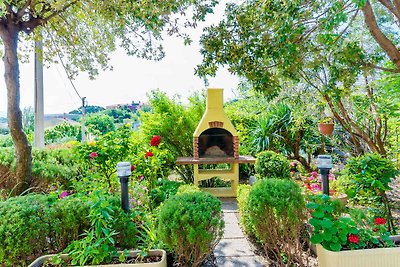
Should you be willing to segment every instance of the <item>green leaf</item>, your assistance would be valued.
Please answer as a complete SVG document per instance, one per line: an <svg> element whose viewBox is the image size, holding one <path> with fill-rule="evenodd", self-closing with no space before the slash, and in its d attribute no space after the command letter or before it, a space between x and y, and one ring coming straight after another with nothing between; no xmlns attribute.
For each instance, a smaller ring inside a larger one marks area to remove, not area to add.
<svg viewBox="0 0 400 267"><path fill-rule="evenodd" d="M320 211L316 211L312 213L312 216L318 218L323 218L324 216L324 212Z"/></svg>
<svg viewBox="0 0 400 267"><path fill-rule="evenodd" d="M331 228L333 226L333 222L329 219L325 218L320 222L320 225L324 228Z"/></svg>
<svg viewBox="0 0 400 267"><path fill-rule="evenodd" d="M331 243L329 247L330 247L330 250L335 251L340 251L342 247L341 244L337 243Z"/></svg>
<svg viewBox="0 0 400 267"><path fill-rule="evenodd" d="M321 243L324 239L324 238L323 234L315 234L311 237L310 241L314 244L318 244Z"/></svg>

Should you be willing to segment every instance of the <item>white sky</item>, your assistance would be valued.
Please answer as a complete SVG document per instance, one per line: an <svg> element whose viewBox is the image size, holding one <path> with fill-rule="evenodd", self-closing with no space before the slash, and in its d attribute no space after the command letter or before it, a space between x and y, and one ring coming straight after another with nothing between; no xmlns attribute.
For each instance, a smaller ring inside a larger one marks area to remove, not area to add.
<svg viewBox="0 0 400 267"><path fill-rule="evenodd" d="M224 5L220 5L215 11L215 15L208 15L206 23L200 24L198 28L191 32L193 43L189 46L183 46L183 40L175 37L166 37L163 44L166 54L165 58L159 62L149 61L127 56L122 49L111 55L111 63L113 71L100 72L95 80L91 80L83 72L74 81L75 86L82 97L87 97L88 104L103 106L121 103L129 103L133 100L147 102L146 94L152 90L158 88L171 96L175 94L181 94L183 101L194 91L204 88L204 82L194 74L194 67L201 62L200 47L198 43L203 27L219 21L223 14ZM47 114L68 112L79 107L82 103L71 86L61 65L44 69L44 112ZM33 62L26 64L20 64L21 100L21 109L30 106L34 107L34 73ZM225 101L234 97L232 90L236 89L239 79L231 74L225 69L220 69L215 78L210 78L209 87L224 88L224 97ZM4 71L4 66L1 60L0 65L0 116L4 114L7 108L6 91L3 75Z"/></svg>

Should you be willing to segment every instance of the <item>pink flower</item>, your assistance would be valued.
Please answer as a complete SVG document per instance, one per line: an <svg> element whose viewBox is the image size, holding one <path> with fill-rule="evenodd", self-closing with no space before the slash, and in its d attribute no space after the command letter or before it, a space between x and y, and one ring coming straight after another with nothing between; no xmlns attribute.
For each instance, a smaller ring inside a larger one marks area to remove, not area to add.
<svg viewBox="0 0 400 267"><path fill-rule="evenodd" d="M150 142L150 146L154 146L156 147L160 144L161 138L160 136L156 135L157 136L153 136Z"/></svg>
<svg viewBox="0 0 400 267"><path fill-rule="evenodd" d="M311 186L311 190L314 192L323 190L322 189L321 186L318 184L312 184Z"/></svg>
<svg viewBox="0 0 400 267"><path fill-rule="evenodd" d="M149 152L146 152L145 156L146 160L148 157L153 157L154 155L151 151L147 151Z"/></svg>
<svg viewBox="0 0 400 267"><path fill-rule="evenodd" d="M355 244L359 242L359 236L358 236L354 234L350 234L348 237L348 241L351 243L354 243Z"/></svg>
<svg viewBox="0 0 400 267"><path fill-rule="evenodd" d="M319 173L314 171L310 173L312 177L316 177L318 174Z"/></svg>
<svg viewBox="0 0 400 267"><path fill-rule="evenodd" d="M144 176L140 176L139 178L142 182L144 180Z"/></svg>
<svg viewBox="0 0 400 267"><path fill-rule="evenodd" d="M332 181L336 180L335 175L333 173L329 173L328 177L330 181Z"/></svg>
<svg viewBox="0 0 400 267"><path fill-rule="evenodd" d="M94 158L98 157L98 153L96 152L91 152L89 155L90 159L92 160Z"/></svg>
<svg viewBox="0 0 400 267"><path fill-rule="evenodd" d="M379 217L375 219L374 222L376 225L381 225L386 223L386 220L384 218L380 217Z"/></svg>
<svg viewBox="0 0 400 267"><path fill-rule="evenodd" d="M69 194L67 191L63 191L63 192L59 194L59 198L62 199L66 198Z"/></svg>

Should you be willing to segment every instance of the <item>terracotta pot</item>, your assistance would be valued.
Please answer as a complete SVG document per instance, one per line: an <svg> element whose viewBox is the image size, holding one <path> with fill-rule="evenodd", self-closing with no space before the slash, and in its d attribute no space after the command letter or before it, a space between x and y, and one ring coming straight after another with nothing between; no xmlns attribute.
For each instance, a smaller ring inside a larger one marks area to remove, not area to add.
<svg viewBox="0 0 400 267"><path fill-rule="evenodd" d="M150 256L161 256L161 260L157 262L151 263L142 263L122 264L111 264L99 265L95 265L85 266L88 267L141 267L167 267L166 251L162 250L151 250L148 252ZM45 261L50 259L56 255L46 255L41 257L40 257L30 264L28 267L41 267L42 265ZM134 251L130 251L131 256L136 256L140 251L136 250ZM68 258L68 254L62 254L61 257L64 258Z"/></svg>
<svg viewBox="0 0 400 267"><path fill-rule="evenodd" d="M343 193L337 193L336 190L332 189L330 190L329 191L329 195L330 195L332 199L337 199L341 201L344 205L347 205L348 201L348 197L347 194Z"/></svg>
<svg viewBox="0 0 400 267"><path fill-rule="evenodd" d="M400 263L400 247L367 249L355 250L340 251L336 252L327 250L319 244L316 244L319 267L377 267L381 266L388 267L398 267Z"/></svg>
<svg viewBox="0 0 400 267"><path fill-rule="evenodd" d="M332 135L334 128L334 123L318 123L318 128L320 133L324 135Z"/></svg>

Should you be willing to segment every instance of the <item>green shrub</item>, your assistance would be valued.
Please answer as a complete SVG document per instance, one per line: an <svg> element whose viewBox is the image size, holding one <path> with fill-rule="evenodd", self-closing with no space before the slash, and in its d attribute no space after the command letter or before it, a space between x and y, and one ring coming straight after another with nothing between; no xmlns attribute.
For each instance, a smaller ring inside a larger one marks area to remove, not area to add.
<svg viewBox="0 0 400 267"><path fill-rule="evenodd" d="M30 186L47 190L48 185L56 183L62 185L66 188L70 188L72 180L73 180L82 176L83 172L81 166L74 156L70 149L32 149L32 171L34 178ZM7 170L15 171L15 167L16 161L14 148L0 148L0 166L6 167ZM14 185L14 181L10 181L3 186L8 189L12 189Z"/></svg>
<svg viewBox="0 0 400 267"><path fill-rule="evenodd" d="M189 193L200 192L200 188L198 186L191 184L184 184L186 185L182 185L178 188L177 195L186 194L184 193Z"/></svg>
<svg viewBox="0 0 400 267"><path fill-rule="evenodd" d="M140 131L146 136L150 137L156 135L160 135L165 145L172 157L181 157L192 156L193 152L193 134L205 110L205 97L197 92L189 98L189 103L185 106L178 97L169 98L166 93L158 90L154 90L149 95L149 102L152 108L152 112L140 112L140 118L141 122ZM189 183L193 181L193 167L186 165L178 165L175 169L185 183Z"/></svg>
<svg viewBox="0 0 400 267"><path fill-rule="evenodd" d="M69 123L65 122L62 123L51 128L46 129L44 133L45 144L58 144L73 140L80 140L81 136L81 126L79 125L73 125Z"/></svg>
<svg viewBox="0 0 400 267"><path fill-rule="evenodd" d="M303 263L301 245L299 241L302 225L305 218L305 202L302 196L299 186L292 180L285 180L272 178L261 180L255 183L249 193L248 202L248 208L251 220L254 225L256 236L262 245L267 255L279 263L279 266L290 266L295 263Z"/></svg>
<svg viewBox="0 0 400 267"><path fill-rule="evenodd" d="M237 193L237 201L240 214L240 221L247 235L251 237L255 237L256 235L256 231L254 225L254 223L250 215L249 205L249 201L248 200L251 187L250 185L242 184L238 186Z"/></svg>
<svg viewBox="0 0 400 267"><path fill-rule="evenodd" d="M24 196L10 198L4 202L0 202L0 261L7 266L24 266L27 262L32 260L41 255L60 251L65 248L67 243L78 237L89 224L87 217L90 207L90 203L74 198L59 199L55 196L50 196L33 194Z"/></svg>
<svg viewBox="0 0 400 267"><path fill-rule="evenodd" d="M223 234L224 222L222 217L221 202L215 197L209 194L201 192L195 192L175 196L167 200L160 208L158 216L158 231L162 242L166 244L168 250L172 251L177 256L179 263L183 266L200 266L205 259L213 250Z"/></svg>
<svg viewBox="0 0 400 267"><path fill-rule="evenodd" d="M340 183L347 185L346 192L354 201L360 204L366 204L379 208L384 207L384 215L388 222L388 231L394 233L395 227L391 213L391 207L385 192L391 189L389 185L392 179L394 179L398 173L393 163L388 159L382 157L381 155L373 153L369 153L361 156L349 159L346 164L345 171L346 176Z"/></svg>
<svg viewBox="0 0 400 267"><path fill-rule="evenodd" d="M85 170L90 170L94 173L100 174L107 183L110 189L114 183L115 185L118 179L112 177L116 171L116 164L121 161L126 161L127 158L131 151L130 143L130 139L132 132L131 128L127 125L124 125L114 131L112 131L100 137L94 142L84 143L76 147L73 151L76 155L80 163Z"/></svg>
<svg viewBox="0 0 400 267"><path fill-rule="evenodd" d="M13 142L11 136L9 134L5 135L1 134L1 132L0 133L0 147L11 147L13 146ZM1 127L0 129L1 130Z"/></svg>
<svg viewBox="0 0 400 267"><path fill-rule="evenodd" d="M13 166L15 169L15 160L16 162L15 153L15 149L11 147L6 147L4 148L0 148L0 165L8 167Z"/></svg>
<svg viewBox="0 0 400 267"><path fill-rule="evenodd" d="M179 188L184 183L163 179L162 180L158 180L156 183L156 187L151 190L150 194L152 207L154 208L157 207L163 202L170 197L176 194L177 193Z"/></svg>
<svg viewBox="0 0 400 267"><path fill-rule="evenodd" d="M66 188L70 187L73 180L81 176L83 170L81 166L72 153L71 149L60 148L58 149L33 149L32 154L32 172L36 179L36 183L46 182L49 183L54 183L56 182L62 185Z"/></svg>
<svg viewBox="0 0 400 267"><path fill-rule="evenodd" d="M257 154L256 158L255 167L256 174L259 179L267 178L290 179L290 172L289 161L282 155L276 153L272 151L264 151Z"/></svg>
<svg viewBox="0 0 400 267"><path fill-rule="evenodd" d="M93 224L93 217L88 216L93 212L93 208L96 203L96 199L91 196L83 195L79 196L75 195L69 196L63 199L58 198L57 193L48 195L32 194L10 198L5 201L0 201L0 262L6 266L26 266L29 262L42 255L59 252L66 248L71 242L80 238L81 234L90 229ZM135 214L127 214L122 211L120 204L119 197L107 194L102 198L103 200L101 212L105 211L105 207L112 210L113 218L106 226L117 233L114 237L115 243L122 248L130 248L137 247L138 241L138 231L134 220Z"/></svg>

